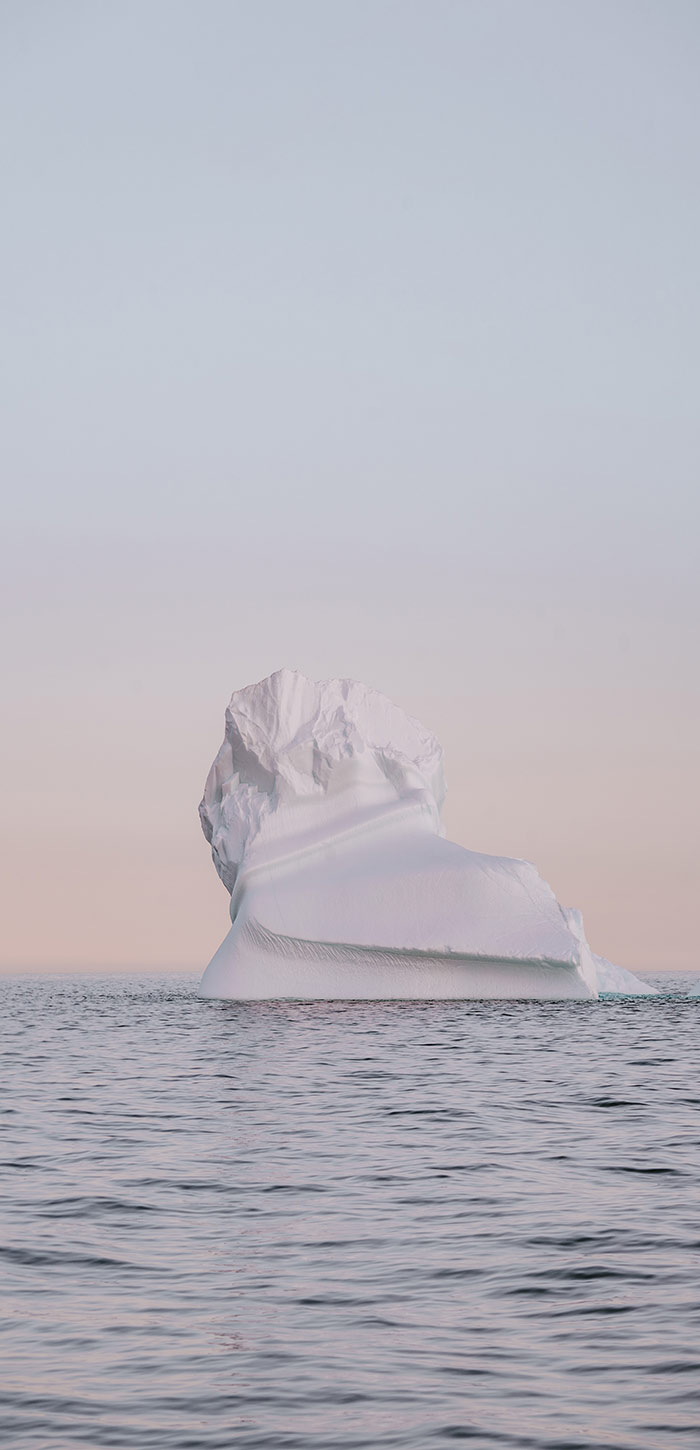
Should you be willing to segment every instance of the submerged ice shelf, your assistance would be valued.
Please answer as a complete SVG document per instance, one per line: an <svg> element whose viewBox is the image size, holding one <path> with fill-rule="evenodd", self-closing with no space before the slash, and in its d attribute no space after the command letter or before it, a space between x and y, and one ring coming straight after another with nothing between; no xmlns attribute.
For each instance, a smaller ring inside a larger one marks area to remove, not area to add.
<svg viewBox="0 0 700 1450"><path fill-rule="evenodd" d="M199 813L218 873L231 895L231 928L203 975L202 990L208 996L239 999L596 998L600 992L651 994L653 989L590 951L579 912L563 908L530 862L475 853L444 839L440 814L445 790L442 749L434 736L380 693L350 679L315 682L293 671L284 670L233 694L226 714L225 738L208 776Z"/></svg>

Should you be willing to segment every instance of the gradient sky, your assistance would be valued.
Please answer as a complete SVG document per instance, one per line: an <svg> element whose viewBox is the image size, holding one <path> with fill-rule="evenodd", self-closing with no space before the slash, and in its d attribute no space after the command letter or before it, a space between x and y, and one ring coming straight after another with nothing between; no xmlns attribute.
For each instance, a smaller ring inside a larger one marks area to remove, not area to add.
<svg viewBox="0 0 700 1450"><path fill-rule="evenodd" d="M226 893L216 878L195 812L232 690L284 664L315 676L350 675L380 687L436 731L446 748L449 835L472 848L533 858L565 904L581 906L593 949L639 970L700 967L697 951L700 290L700 8L692 0L282 0L6 0L0 10L3 584L5 603L2 961L6 967L204 966L228 926Z"/></svg>

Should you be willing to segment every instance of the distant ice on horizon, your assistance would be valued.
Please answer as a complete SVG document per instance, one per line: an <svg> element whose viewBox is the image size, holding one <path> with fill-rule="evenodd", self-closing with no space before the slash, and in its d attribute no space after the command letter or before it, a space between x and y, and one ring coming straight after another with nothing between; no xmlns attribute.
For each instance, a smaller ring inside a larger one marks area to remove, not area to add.
<svg viewBox="0 0 700 1450"><path fill-rule="evenodd" d="M654 989L590 951L579 911L562 907L530 862L470 851L445 839L440 815L445 791L442 749L435 737L385 696L355 680L314 681L286 668L233 694L226 712L225 737L207 778L199 815L218 873L231 895L231 928L203 975L201 990L206 996L237 999L594 999L601 993L652 995Z"/></svg>

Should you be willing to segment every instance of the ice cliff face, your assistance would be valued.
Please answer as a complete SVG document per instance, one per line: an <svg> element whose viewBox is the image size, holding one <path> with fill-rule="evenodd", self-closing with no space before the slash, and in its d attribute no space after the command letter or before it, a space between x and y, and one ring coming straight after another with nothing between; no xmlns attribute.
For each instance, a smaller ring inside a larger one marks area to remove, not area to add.
<svg viewBox="0 0 700 1450"><path fill-rule="evenodd" d="M432 735L381 694L351 680L314 681L284 669L233 695L226 713L225 738L207 779L200 815L218 873L231 894L231 929L206 971L202 986L209 995L236 997L386 998L391 997L596 997L599 990L651 991L589 951L579 914L562 908L530 863L470 852L443 839L440 818L444 789L442 749Z"/></svg>

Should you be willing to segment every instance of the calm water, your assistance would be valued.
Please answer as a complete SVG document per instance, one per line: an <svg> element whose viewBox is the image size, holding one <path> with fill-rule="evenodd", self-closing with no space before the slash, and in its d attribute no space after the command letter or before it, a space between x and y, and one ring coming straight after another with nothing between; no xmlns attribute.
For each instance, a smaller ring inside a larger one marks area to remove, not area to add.
<svg viewBox="0 0 700 1450"><path fill-rule="evenodd" d="M230 1446L309 1450L447 1447L625 1447L629 1450L673 1450L700 1445L700 1003L673 998L581 1004L228 1004L200 1001L189 978L41 978L0 982L3 1004L2 1439L9 1448L127 1447L131 1450L227 1450ZM686 989L689 981L662 977L664 988Z"/></svg>

